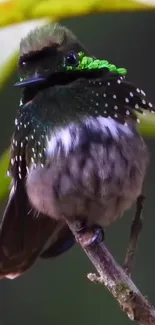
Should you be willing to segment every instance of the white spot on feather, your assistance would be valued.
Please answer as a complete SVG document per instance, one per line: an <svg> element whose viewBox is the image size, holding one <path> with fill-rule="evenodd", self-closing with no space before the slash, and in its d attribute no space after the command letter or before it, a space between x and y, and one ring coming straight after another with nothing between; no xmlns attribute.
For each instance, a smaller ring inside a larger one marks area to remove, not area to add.
<svg viewBox="0 0 155 325"><path fill-rule="evenodd" d="M146 93L142 90L141 89L141 94L144 96L146 96Z"/></svg>
<svg viewBox="0 0 155 325"><path fill-rule="evenodd" d="M127 98L125 98L125 102L128 103L129 103L129 99Z"/></svg>
<svg viewBox="0 0 155 325"><path fill-rule="evenodd" d="M22 99L20 99L19 107L20 106L24 105L23 104Z"/></svg>
<svg viewBox="0 0 155 325"><path fill-rule="evenodd" d="M146 102L143 98L142 103L143 104L144 104L145 106Z"/></svg>
<svg viewBox="0 0 155 325"><path fill-rule="evenodd" d="M11 175L9 169L6 174L6 176L10 177Z"/></svg>

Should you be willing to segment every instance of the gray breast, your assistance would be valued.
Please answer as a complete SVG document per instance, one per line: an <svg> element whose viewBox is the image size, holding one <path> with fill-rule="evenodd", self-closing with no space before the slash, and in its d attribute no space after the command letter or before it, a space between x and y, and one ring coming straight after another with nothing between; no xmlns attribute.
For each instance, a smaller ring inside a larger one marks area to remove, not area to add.
<svg viewBox="0 0 155 325"><path fill-rule="evenodd" d="M55 129L50 135L47 141L47 164L42 168L39 164L36 168L32 165L26 183L28 195L34 207L39 211L46 213L51 217L57 219L65 217L70 218L86 218L89 224L95 223L103 226L107 226L117 218L122 215L124 211L130 207L142 190L142 186L148 161L148 154L146 146L136 130L135 126L129 123L128 125L122 125L110 118L105 118L101 117L95 118L90 117L81 122L72 124L63 128Z"/></svg>

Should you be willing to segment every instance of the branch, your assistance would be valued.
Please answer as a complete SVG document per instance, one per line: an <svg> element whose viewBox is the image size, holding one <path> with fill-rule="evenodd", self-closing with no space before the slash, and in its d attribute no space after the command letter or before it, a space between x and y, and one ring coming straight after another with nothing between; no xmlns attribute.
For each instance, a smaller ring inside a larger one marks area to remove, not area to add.
<svg viewBox="0 0 155 325"><path fill-rule="evenodd" d="M137 199L136 208L136 212L132 222L130 234L129 241L126 254L124 265L125 272L130 276L133 267L135 256L137 249L138 242L140 235L143 223L143 213L145 196L141 194Z"/></svg>
<svg viewBox="0 0 155 325"><path fill-rule="evenodd" d="M77 228L76 222L71 222L67 220L68 225L77 240L89 258L99 274L99 278L96 274L88 274L88 279L93 282L103 284L110 292L116 299L120 305L121 309L126 313L131 320L136 320L141 324L146 325L151 324L151 325L155 324L155 309L141 293L132 281L125 272L118 264L110 253L106 247L103 242L96 241L92 242L92 232L86 231L88 232L79 235ZM88 245L84 245L87 241Z"/></svg>

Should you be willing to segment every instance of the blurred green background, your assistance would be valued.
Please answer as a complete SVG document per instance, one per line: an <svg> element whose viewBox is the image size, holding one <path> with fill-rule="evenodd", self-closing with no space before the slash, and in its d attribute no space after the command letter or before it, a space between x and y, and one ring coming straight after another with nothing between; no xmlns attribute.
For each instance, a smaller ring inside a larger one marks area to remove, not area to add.
<svg viewBox="0 0 155 325"><path fill-rule="evenodd" d="M86 274L93 271L92 265L79 247L75 246L71 251L53 261L39 261L27 272L22 276L14 280L0 280L0 325L30 325L35 324L58 325L63 324L86 325L86 323L90 325L112 324L116 323L120 325L130 323L125 314L121 312L117 304L104 287L90 283L86 278ZM146 92L150 100L155 103L155 12L147 12L139 13L124 13L95 15L84 17L80 17L62 21L67 27L71 28L94 55L108 60L121 67L126 67L129 71L128 77ZM142 291L151 301L155 306L155 286L154 282L155 266L155 258L154 254L155 248L155 194L154 190L155 170L155 139L146 138L150 151L151 161L146 179L144 191L147 197L144 214L144 224L133 274L133 280ZM0 95L1 116L0 121L0 153L8 147L13 128L15 113L18 107L20 92L12 86L18 75L14 75L10 80L7 86L1 90ZM106 231L106 243L118 262L123 263L132 216L134 212L134 208ZM0 208L1 216L6 202L2 202Z"/></svg>

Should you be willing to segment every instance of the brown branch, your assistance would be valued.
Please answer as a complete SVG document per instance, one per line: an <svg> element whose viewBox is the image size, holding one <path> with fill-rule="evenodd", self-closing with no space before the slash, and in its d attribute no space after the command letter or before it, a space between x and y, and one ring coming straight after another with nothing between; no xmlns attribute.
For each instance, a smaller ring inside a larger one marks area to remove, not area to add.
<svg viewBox="0 0 155 325"><path fill-rule="evenodd" d="M127 249L124 265L124 268L127 274L130 276L132 271L135 257L137 249L138 242L142 228L143 220L143 214L144 202L145 198L144 195L140 195L137 200L136 208L136 212L132 222L131 229L128 246Z"/></svg>
<svg viewBox="0 0 155 325"><path fill-rule="evenodd" d="M131 320L136 320L142 325L155 324L155 309L141 293L126 273L117 263L106 247L103 242L99 241L91 242L93 233L88 231L87 233L79 234L77 230L77 226L75 222L69 222L67 221L68 225L77 240L89 258L99 274L99 278L96 274L88 274L88 279L94 282L104 284L111 293L116 299L120 305L121 309L125 312Z"/></svg>

